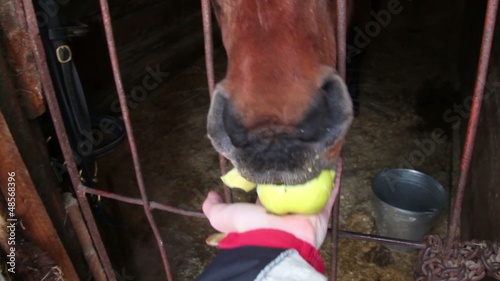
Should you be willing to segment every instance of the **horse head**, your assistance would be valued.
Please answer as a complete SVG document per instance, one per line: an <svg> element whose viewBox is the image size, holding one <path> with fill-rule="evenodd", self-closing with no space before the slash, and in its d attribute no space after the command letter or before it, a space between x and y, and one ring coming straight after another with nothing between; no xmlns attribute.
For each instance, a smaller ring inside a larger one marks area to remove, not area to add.
<svg viewBox="0 0 500 281"><path fill-rule="evenodd" d="M221 29L223 42L228 58L226 77L215 86L207 121L208 135L215 149L231 161L244 177L256 183L272 183L299 184L316 177L321 170L333 168L353 118L352 102L343 79L336 73L335 8L329 0L214 0L215 12Z"/></svg>

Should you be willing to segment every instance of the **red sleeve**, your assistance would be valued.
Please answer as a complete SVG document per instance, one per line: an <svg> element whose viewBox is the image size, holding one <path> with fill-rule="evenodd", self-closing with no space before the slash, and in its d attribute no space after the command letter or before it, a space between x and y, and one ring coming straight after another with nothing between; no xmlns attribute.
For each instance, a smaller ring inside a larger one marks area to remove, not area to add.
<svg viewBox="0 0 500 281"><path fill-rule="evenodd" d="M310 244L300 239L289 233L280 230L270 229L261 229L240 233L229 233L224 239L219 242L219 248L224 249L231 249L244 246L255 246L272 248L293 249L297 250L298 252L314 269L323 274L326 272L322 258L317 249Z"/></svg>

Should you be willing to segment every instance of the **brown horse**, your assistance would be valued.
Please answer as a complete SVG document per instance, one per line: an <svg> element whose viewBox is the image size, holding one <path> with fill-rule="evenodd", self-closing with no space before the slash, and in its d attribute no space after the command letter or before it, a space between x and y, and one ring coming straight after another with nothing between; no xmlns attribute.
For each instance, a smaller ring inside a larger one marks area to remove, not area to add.
<svg viewBox="0 0 500 281"><path fill-rule="evenodd" d="M313 178L323 169L333 167L353 118L352 102L345 84L336 71L335 9L334 0L214 0L215 12L221 29L223 42L228 58L226 77L218 83L214 92L208 116L208 135L217 151L230 160L248 180L258 183L275 183L298 184ZM349 0L348 10L352 10Z"/></svg>

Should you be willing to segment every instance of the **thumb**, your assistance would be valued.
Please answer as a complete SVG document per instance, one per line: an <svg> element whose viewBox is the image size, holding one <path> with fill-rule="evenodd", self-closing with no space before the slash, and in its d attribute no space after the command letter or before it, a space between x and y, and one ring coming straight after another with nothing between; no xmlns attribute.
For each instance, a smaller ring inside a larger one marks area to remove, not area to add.
<svg viewBox="0 0 500 281"><path fill-rule="evenodd" d="M214 191L210 191L207 196L202 205L202 209L204 214L210 219L210 214L211 214L214 207L218 205L223 204L223 201L221 197Z"/></svg>
<svg viewBox="0 0 500 281"><path fill-rule="evenodd" d="M222 198L214 191L210 191L207 196L203 203L202 208L203 212L206 216L213 228L221 232L231 232L229 220L227 216L229 208L230 210L231 205L223 203Z"/></svg>

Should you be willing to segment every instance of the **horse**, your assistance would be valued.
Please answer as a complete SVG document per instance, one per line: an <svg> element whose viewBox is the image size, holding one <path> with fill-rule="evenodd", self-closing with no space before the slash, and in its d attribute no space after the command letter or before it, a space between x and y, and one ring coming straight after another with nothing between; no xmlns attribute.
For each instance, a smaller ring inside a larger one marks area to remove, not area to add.
<svg viewBox="0 0 500 281"><path fill-rule="evenodd" d="M221 31L223 45L228 56L226 76L215 86L207 118L207 134L214 148L232 163L246 179L259 184L301 184L316 177L322 170L334 167L353 119L353 104L345 82L336 71L337 60L336 43L336 13L335 0L213 0L214 11ZM348 19L353 19L353 0L347 0Z"/></svg>

